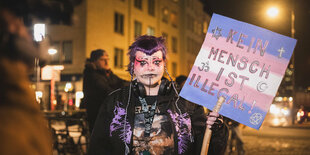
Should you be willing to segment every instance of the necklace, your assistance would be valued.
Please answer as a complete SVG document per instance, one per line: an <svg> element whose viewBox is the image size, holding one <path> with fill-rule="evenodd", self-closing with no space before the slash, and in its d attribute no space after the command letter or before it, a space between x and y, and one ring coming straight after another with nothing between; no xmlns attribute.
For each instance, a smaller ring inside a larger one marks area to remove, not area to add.
<svg viewBox="0 0 310 155"><path fill-rule="evenodd" d="M144 115L145 129L144 137L145 135L145 137L149 137L150 136L150 132L152 125L155 113L156 106L157 102L157 100L152 104L150 109L149 109L145 98L139 97L140 102L142 106L142 110Z"/></svg>

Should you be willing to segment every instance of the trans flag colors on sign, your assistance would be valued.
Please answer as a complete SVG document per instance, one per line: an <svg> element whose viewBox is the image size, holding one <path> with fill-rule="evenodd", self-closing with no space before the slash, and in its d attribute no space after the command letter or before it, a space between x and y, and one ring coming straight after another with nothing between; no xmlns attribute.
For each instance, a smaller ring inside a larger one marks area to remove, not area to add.
<svg viewBox="0 0 310 155"><path fill-rule="evenodd" d="M219 96L223 96L225 100L219 113L252 128L259 129L272 102L283 77L297 41L293 39L253 25L242 22L226 17L217 14L213 14L206 37L186 82L183 87L180 95L184 98L188 100L212 110L216 103Z"/></svg>

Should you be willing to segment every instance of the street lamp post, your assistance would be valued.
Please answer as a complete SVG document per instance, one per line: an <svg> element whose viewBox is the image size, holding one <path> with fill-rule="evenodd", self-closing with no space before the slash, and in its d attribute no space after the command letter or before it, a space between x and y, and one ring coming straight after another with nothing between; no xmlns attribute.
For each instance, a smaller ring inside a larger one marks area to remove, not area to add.
<svg viewBox="0 0 310 155"><path fill-rule="evenodd" d="M288 67L291 69L292 73L292 93L293 99L291 103L293 103L294 104L290 104L290 106L292 114L292 124L294 124L295 117L294 113L295 109L296 99L295 80L295 54L293 51L291 63ZM290 2L292 3L291 6L290 15L291 13L290 25L291 37L294 38L295 38L295 20L294 5L293 0ZM279 9L276 7L270 7L266 12L269 17L274 18L279 14Z"/></svg>

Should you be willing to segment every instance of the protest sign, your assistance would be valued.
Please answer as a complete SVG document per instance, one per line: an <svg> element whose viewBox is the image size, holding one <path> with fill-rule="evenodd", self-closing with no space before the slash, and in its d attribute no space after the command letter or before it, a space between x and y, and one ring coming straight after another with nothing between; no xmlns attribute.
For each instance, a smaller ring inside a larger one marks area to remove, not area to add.
<svg viewBox="0 0 310 155"><path fill-rule="evenodd" d="M296 40L259 27L216 14L213 14L205 39L186 82L184 85L180 94L183 98L206 107L213 110L219 96L223 96L225 100L219 113L252 128L259 129L271 104L280 84L296 44Z"/></svg>

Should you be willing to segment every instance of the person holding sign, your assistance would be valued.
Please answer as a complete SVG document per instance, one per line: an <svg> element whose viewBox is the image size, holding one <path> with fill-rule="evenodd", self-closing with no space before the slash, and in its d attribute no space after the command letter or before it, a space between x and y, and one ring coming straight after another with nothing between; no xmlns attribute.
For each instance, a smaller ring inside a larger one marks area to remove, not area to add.
<svg viewBox="0 0 310 155"><path fill-rule="evenodd" d="M207 127L213 129L209 150L209 154L223 154L225 150L227 138L227 128L223 124L218 113L212 112L206 117L202 106L190 102L179 96L178 92L167 71L166 66L166 55L167 51L163 37L145 36L138 37L134 43L129 48L129 61L128 70L131 76L131 82L129 86L115 91L109 95L105 101L107 104L101 107L94 128L90 143L89 154L165 154L200 154L205 128ZM163 77L165 70L170 80Z"/></svg>

